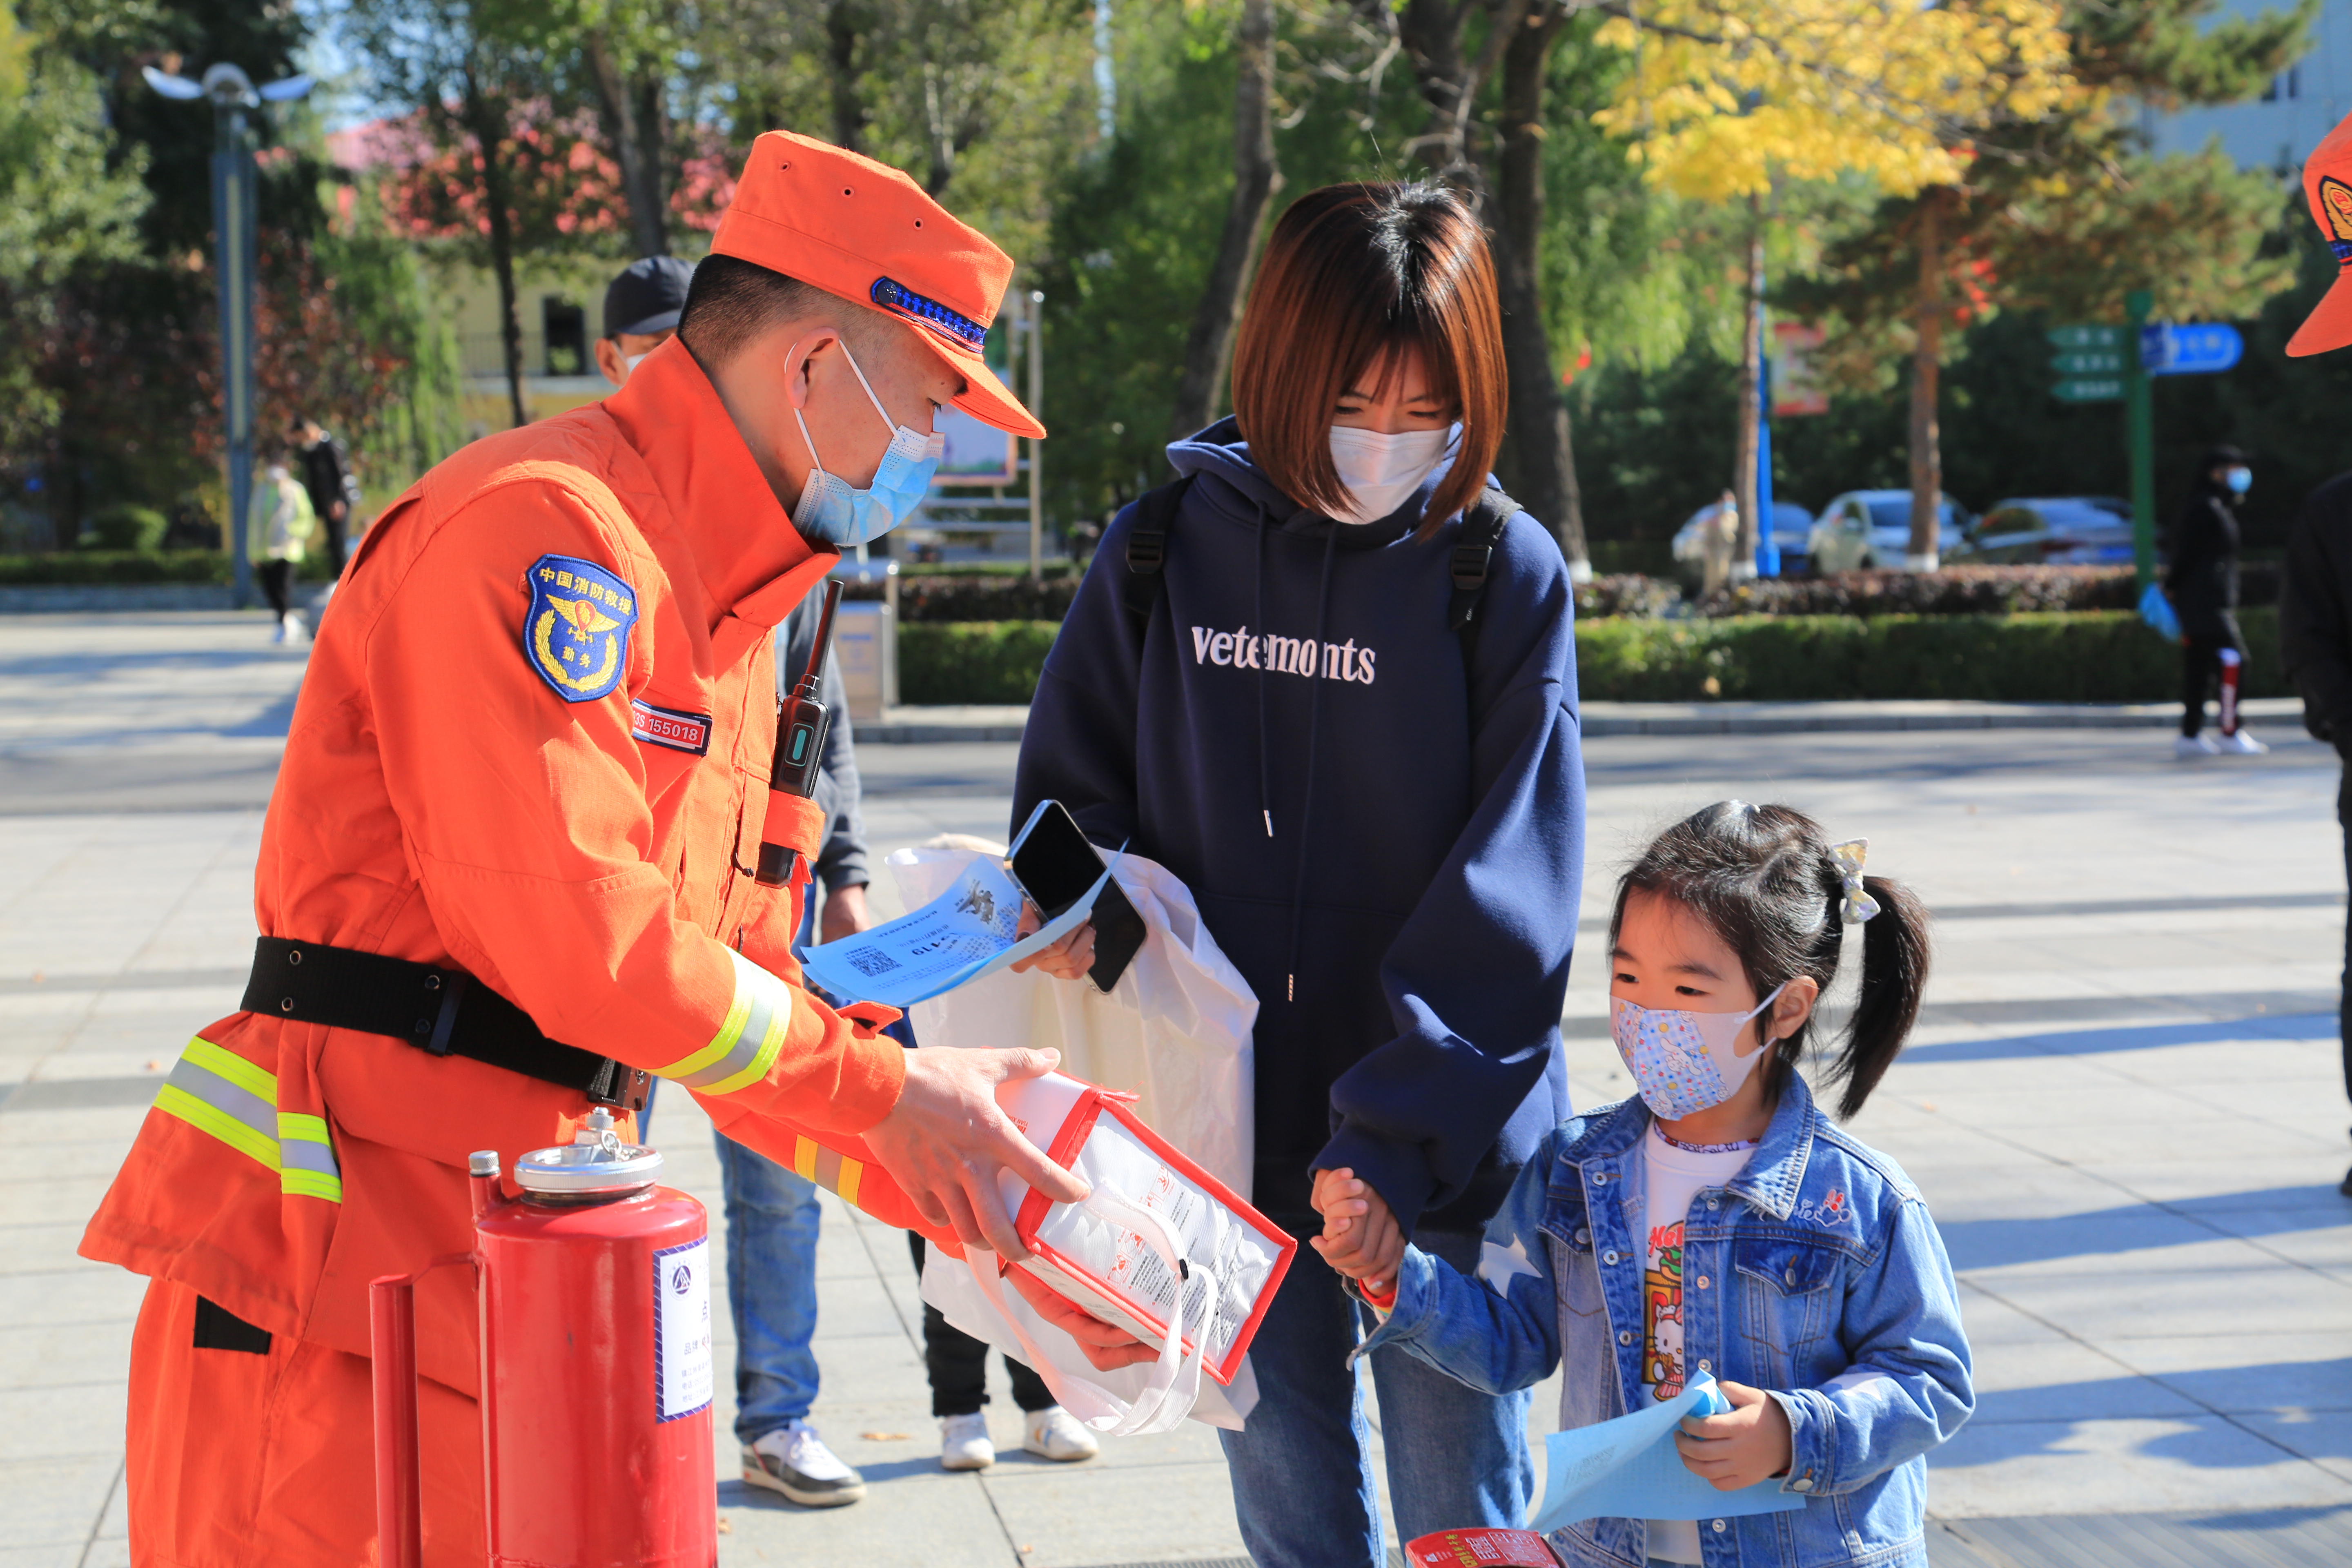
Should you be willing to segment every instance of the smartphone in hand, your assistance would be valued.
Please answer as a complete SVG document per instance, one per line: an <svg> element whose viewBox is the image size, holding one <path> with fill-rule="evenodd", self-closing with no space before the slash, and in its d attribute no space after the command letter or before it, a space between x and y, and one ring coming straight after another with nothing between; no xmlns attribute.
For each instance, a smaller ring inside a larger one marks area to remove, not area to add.
<svg viewBox="0 0 2352 1568"><path fill-rule="evenodd" d="M1058 801L1045 801L1036 810L1009 854L1013 874L1048 921L1070 909L1103 874L1105 863L1066 808ZM1089 918L1097 937L1088 979L1103 993L1110 992L1142 944L1147 930L1141 917L1113 879L1106 882L1092 907Z"/></svg>

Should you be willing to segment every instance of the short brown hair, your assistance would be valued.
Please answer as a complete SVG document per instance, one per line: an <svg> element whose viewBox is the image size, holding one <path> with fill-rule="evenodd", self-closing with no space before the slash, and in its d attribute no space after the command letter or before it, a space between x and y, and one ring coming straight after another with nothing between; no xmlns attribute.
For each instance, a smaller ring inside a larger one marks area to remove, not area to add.
<svg viewBox="0 0 2352 1568"><path fill-rule="evenodd" d="M777 321L814 316L831 321L861 349L882 335L875 330L881 313L841 299L822 289L735 257L712 254L696 266L679 321L678 333L706 372L723 366L754 338Z"/></svg>
<svg viewBox="0 0 2352 1568"><path fill-rule="evenodd" d="M1326 186L1300 197L1278 219L1249 297L1234 353L1233 390L1236 417L1254 462L1286 495L1331 513L1345 498L1327 437L1338 399L1371 366L1391 372L1401 350L1419 348L1434 392L1449 403L1464 431L1452 468L1431 499L1420 531L1424 537L1471 502L1484 486L1502 440L1507 397L1496 286L1487 245L1475 217L1452 192L1433 184L1356 184Z"/></svg>

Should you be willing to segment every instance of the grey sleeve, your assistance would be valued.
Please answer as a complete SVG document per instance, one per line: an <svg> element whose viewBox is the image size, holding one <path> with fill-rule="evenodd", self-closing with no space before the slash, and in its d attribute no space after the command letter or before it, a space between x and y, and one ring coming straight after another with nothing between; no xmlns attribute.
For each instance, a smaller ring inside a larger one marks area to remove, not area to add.
<svg viewBox="0 0 2352 1568"><path fill-rule="evenodd" d="M813 870L828 890L871 882L860 805L860 783L856 763L853 729L836 659L829 652L820 673L820 690L830 717L815 799L828 817L828 835ZM780 701L798 681L813 646L821 598L814 594L789 616L777 638L777 685Z"/></svg>
<svg viewBox="0 0 2352 1568"><path fill-rule="evenodd" d="M829 892L871 882L861 809L861 785L856 759L853 726L843 680L835 659L829 653L821 673L821 691L830 715L820 782L820 800L830 818L827 837L814 870Z"/></svg>

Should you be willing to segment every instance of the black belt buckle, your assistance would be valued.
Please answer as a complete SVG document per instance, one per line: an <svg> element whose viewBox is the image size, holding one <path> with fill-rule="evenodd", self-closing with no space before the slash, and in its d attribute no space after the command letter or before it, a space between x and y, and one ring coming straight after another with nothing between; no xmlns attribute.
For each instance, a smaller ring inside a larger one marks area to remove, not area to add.
<svg viewBox="0 0 2352 1568"><path fill-rule="evenodd" d="M438 1011L432 1020L429 1036L421 1045L427 1053L437 1058L450 1055L452 1036L458 1011L471 977L467 973L434 970L425 978L424 984L429 994L438 993ZM419 1019L420 1029L426 1020Z"/></svg>
<svg viewBox="0 0 2352 1568"><path fill-rule="evenodd" d="M652 1076L648 1071L631 1068L616 1059L607 1058L583 1092L593 1103L634 1112L642 1111L649 1097Z"/></svg>

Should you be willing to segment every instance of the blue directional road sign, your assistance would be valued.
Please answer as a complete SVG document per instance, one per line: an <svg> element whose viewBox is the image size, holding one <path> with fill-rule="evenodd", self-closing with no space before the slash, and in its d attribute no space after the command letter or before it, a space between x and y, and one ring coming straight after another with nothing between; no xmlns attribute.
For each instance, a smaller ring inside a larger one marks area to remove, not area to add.
<svg viewBox="0 0 2352 1568"><path fill-rule="evenodd" d="M2140 350L2143 367L2151 375L2221 373L2239 363L2243 348L2242 336L2234 327L2220 323L2180 324L2149 323L2140 329Z"/></svg>

